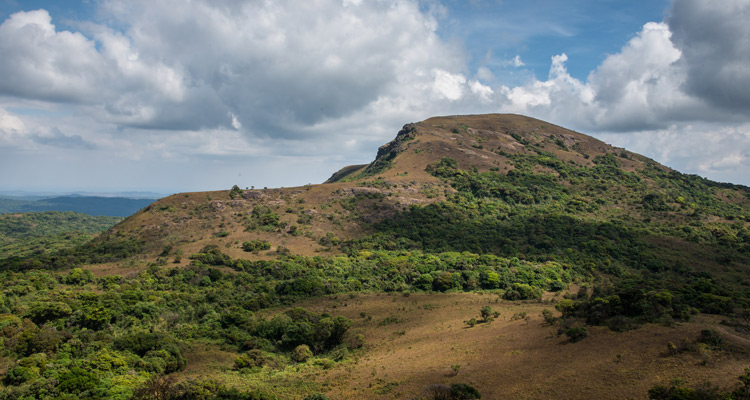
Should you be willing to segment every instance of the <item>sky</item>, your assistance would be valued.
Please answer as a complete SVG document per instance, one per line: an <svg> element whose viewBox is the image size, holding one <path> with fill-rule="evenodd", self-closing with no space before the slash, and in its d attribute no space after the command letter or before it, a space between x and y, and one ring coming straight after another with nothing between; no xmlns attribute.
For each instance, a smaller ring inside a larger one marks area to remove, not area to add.
<svg viewBox="0 0 750 400"><path fill-rule="evenodd" d="M156 0L0 0L0 191L147 191L166 193L227 189L231 187L287 187L321 182L343 166L372 162L378 147L393 139L402 125L442 114L520 113L587 134L647 156L680 171L719 181L750 185L750 28L750 0L427 0Z"/></svg>

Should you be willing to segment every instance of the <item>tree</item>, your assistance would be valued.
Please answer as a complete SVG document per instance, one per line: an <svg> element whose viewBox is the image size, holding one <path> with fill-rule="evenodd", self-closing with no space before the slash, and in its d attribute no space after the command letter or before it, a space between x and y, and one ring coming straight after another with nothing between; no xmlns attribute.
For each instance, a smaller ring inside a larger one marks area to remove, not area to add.
<svg viewBox="0 0 750 400"><path fill-rule="evenodd" d="M239 186L235 185L231 188L231 189L229 194L231 199L235 199L238 195L241 196L243 192L242 190Z"/></svg>
<svg viewBox="0 0 750 400"><path fill-rule="evenodd" d="M499 314L499 313L494 311L490 306L485 306L480 309L480 315L482 318L484 322L488 322L492 321L492 319L500 315Z"/></svg>

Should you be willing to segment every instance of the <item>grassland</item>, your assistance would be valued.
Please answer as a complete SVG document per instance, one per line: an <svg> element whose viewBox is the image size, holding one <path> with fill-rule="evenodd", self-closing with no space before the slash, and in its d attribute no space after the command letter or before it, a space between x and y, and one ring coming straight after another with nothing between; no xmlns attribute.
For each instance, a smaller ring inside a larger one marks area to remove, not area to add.
<svg viewBox="0 0 750 400"><path fill-rule="evenodd" d="M617 399L642 398L653 385L677 382L689 386L699 386L709 381L728 391L738 385L737 378L750 363L750 341L736 332L728 333L719 323L720 318L706 315L672 327L650 324L625 333L616 333L604 328L593 328L585 341L571 343L540 316L543 309L552 309L556 298L547 295L544 302L508 302L491 293L459 293L437 294L424 293L405 296L401 294L367 294L331 296L305 301L299 304L312 311L337 313L353 320L352 330L365 335L367 346L349 359L328 370L296 370L292 381L289 370L255 377L224 376L233 360L221 352L212 353L191 369L178 373L177 377L212 376L245 388L252 388L261 380L266 387L286 387L288 398L302 398L305 388L318 387L332 399L408 399L417 397L431 384L467 383L477 388L485 399L528 399L551 398L567 399L598 398ZM463 321L478 316L480 308L487 304L502 314L494 321L469 328ZM696 342L705 329L719 329L727 343L723 349L709 347ZM667 352L669 343L692 343L695 349L672 355ZM461 365L456 375L451 365ZM272 314L280 311L273 309L266 312Z"/></svg>

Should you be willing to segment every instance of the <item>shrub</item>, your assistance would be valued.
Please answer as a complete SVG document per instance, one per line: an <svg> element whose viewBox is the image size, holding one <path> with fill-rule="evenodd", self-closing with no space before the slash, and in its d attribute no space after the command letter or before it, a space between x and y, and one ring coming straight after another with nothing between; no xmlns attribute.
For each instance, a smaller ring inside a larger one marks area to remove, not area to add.
<svg viewBox="0 0 750 400"><path fill-rule="evenodd" d="M94 372L87 371L78 367L74 367L69 370L59 375L59 381L58 390L68 393L75 394L79 394L83 392L97 387L99 380L97 376Z"/></svg>
<svg viewBox="0 0 750 400"><path fill-rule="evenodd" d="M243 193L242 189L239 186L235 185L231 188L231 189L229 193L231 199L235 199L237 196L241 196Z"/></svg>
<svg viewBox="0 0 750 400"><path fill-rule="evenodd" d="M477 389L469 385L461 383L455 383L450 385L452 397L452 399L459 400L464 400L481 399L481 396Z"/></svg>
<svg viewBox="0 0 750 400"><path fill-rule="evenodd" d="M514 321L524 319L527 317L527 313L525 312L518 312L520 313L515 313L515 314L511 316L511 320Z"/></svg>
<svg viewBox="0 0 750 400"><path fill-rule="evenodd" d="M91 282L95 279L93 274L90 270L79 268L74 268L64 277L64 283L72 285L83 285L87 283Z"/></svg>
<svg viewBox="0 0 750 400"><path fill-rule="evenodd" d="M37 324L42 324L46 322L66 317L72 314L72 309L68 304L60 302L36 302L31 304L27 313L26 312L26 317L30 319Z"/></svg>
<svg viewBox="0 0 750 400"><path fill-rule="evenodd" d="M441 291L447 291L458 286L454 280L454 275L449 272L444 272L434 278L433 282L433 286L434 290Z"/></svg>
<svg viewBox="0 0 750 400"><path fill-rule="evenodd" d="M292 359L297 362L303 363L313 356L312 352L309 346L305 344L301 344L295 348L292 355Z"/></svg>
<svg viewBox="0 0 750 400"><path fill-rule="evenodd" d="M331 232L327 232L325 236L321 237L318 242L321 246L326 246L324 247L330 248L339 244L340 240L340 239Z"/></svg>
<svg viewBox="0 0 750 400"><path fill-rule="evenodd" d="M496 311L495 311L489 306L483 306L480 310L480 315L482 318L484 322L489 322L498 317L500 313Z"/></svg>
<svg viewBox="0 0 750 400"><path fill-rule="evenodd" d="M527 300L534 299L536 300L541 299L542 294L542 290L540 288L520 283L514 283L511 288L506 291L503 297L508 300Z"/></svg>
<svg viewBox="0 0 750 400"><path fill-rule="evenodd" d="M542 316L546 324L550 325L554 325L557 320L557 317L555 317L552 311L548 309L544 309L542 312Z"/></svg>
<svg viewBox="0 0 750 400"><path fill-rule="evenodd" d="M242 249L246 252L254 252L264 250L270 250L271 246L270 242L263 240L252 240L250 241L246 241L242 243Z"/></svg>
<svg viewBox="0 0 750 400"><path fill-rule="evenodd" d="M584 339L588 336L588 331L586 326L579 326L577 327L569 327L564 330L564 334L570 338L570 342L577 342Z"/></svg>
<svg viewBox="0 0 750 400"><path fill-rule="evenodd" d="M475 388L469 385L461 383L456 383L449 386L442 384L435 384L429 385L424 389L420 398L427 400L468 400L481 399L481 395Z"/></svg>
<svg viewBox="0 0 750 400"><path fill-rule="evenodd" d="M321 393L313 393L315 394L310 394L303 398L305 399L302 400L330 400L329 397Z"/></svg>
<svg viewBox="0 0 750 400"><path fill-rule="evenodd" d="M724 340L718 331L711 329L705 329L707 330L702 330L698 341L714 347L720 347L724 344Z"/></svg>
<svg viewBox="0 0 750 400"><path fill-rule="evenodd" d="M161 370L163 366L163 373L169 373L179 371L185 368L186 364L186 360L182 355L176 340L167 334L159 333L139 333L129 335L116 339L113 345L116 350L124 350L129 351L143 358L144 362L142 365L146 370Z"/></svg>
<svg viewBox="0 0 750 400"><path fill-rule="evenodd" d="M267 363L268 359L264 355L262 351L257 349L254 349L249 351L245 354L239 356L235 361L234 365L234 369L238 370L248 368L261 367Z"/></svg>

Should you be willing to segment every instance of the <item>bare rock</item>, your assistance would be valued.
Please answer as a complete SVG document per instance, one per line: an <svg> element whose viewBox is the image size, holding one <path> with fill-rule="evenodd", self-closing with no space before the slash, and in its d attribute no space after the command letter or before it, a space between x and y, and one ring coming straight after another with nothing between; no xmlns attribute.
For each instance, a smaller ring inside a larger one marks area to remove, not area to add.
<svg viewBox="0 0 750 400"><path fill-rule="evenodd" d="M259 200L257 199L262 199L266 197L266 195L259 191L253 190L245 190L247 191L243 191L242 196L244 199L248 199L248 200L252 199Z"/></svg>

